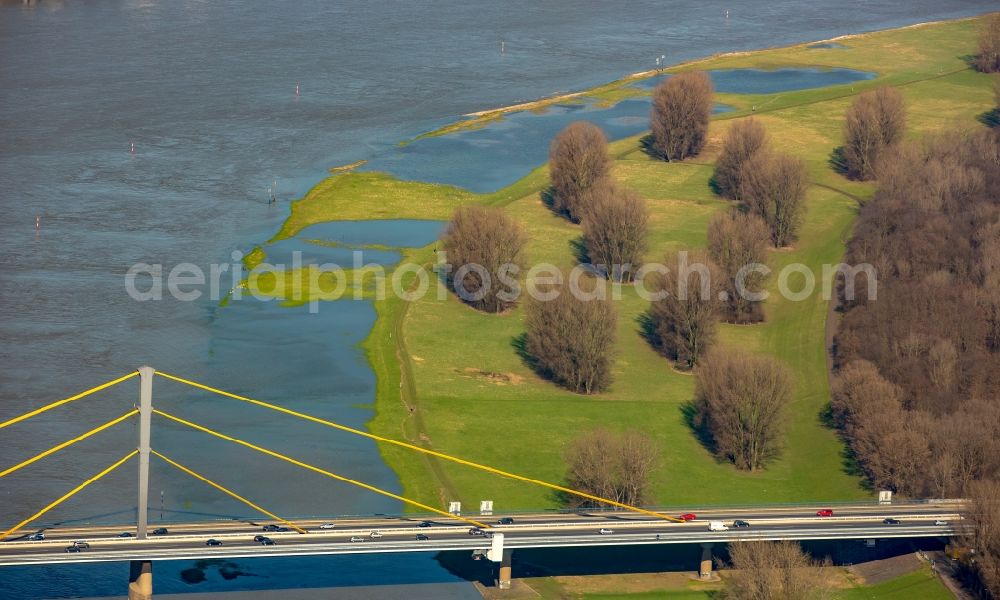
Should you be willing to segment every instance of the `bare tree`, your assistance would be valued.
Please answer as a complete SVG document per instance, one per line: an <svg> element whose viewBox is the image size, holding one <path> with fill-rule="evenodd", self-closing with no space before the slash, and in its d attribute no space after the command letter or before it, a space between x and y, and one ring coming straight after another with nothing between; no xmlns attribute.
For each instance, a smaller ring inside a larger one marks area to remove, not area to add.
<svg viewBox="0 0 1000 600"><path fill-rule="evenodd" d="M606 389L611 383L611 362L616 333L616 314L610 302L602 299L585 299L563 287L553 300L533 300L526 303L525 320L527 328L524 349L542 375L576 393L593 394Z"/></svg>
<svg viewBox="0 0 1000 600"><path fill-rule="evenodd" d="M726 584L721 597L727 600L822 600L833 595L826 584L821 569L826 563L815 561L804 552L798 543L789 541L772 542L734 542L729 544L730 564L733 571L725 580Z"/></svg>
<svg viewBox="0 0 1000 600"><path fill-rule="evenodd" d="M855 179L868 180L875 177L879 160L887 148L895 144L901 140L905 131L906 114L904 100L898 89L891 87L882 87L859 95L847 112L844 133L843 157L848 176Z"/></svg>
<svg viewBox="0 0 1000 600"><path fill-rule="evenodd" d="M1000 14L994 14L985 21L981 28L978 41L978 52L975 58L974 64L979 71L986 73L991 73L1000 71Z"/></svg>
<svg viewBox="0 0 1000 600"><path fill-rule="evenodd" d="M448 274L450 284L457 295L473 307L485 312L498 313L513 305L519 291L517 277L519 270L523 268L523 251L527 239L518 223L499 208L472 205L457 208L443 237L443 246L452 269Z"/></svg>
<svg viewBox="0 0 1000 600"><path fill-rule="evenodd" d="M609 177L612 162L607 150L607 140L602 130L597 126L585 121L577 121L569 125L554 138L550 146L550 156L549 165L552 188L553 210L578 223L582 217L581 196L596 183Z"/></svg>
<svg viewBox="0 0 1000 600"><path fill-rule="evenodd" d="M631 281L636 270L641 267L647 246L648 214L645 201L633 191L617 186L609 180L596 183L584 195L587 207L583 221L583 236L589 261L607 278L616 281Z"/></svg>
<svg viewBox="0 0 1000 600"><path fill-rule="evenodd" d="M686 255L686 265L650 277L653 291L663 297L653 301L647 314L648 334L655 345L681 368L690 369L696 365L705 351L713 344L716 334L717 320L723 305L720 295L725 290L725 276L704 252L694 252ZM672 259L669 255L664 262L668 265Z"/></svg>
<svg viewBox="0 0 1000 600"><path fill-rule="evenodd" d="M744 164L742 178L741 197L753 213L761 217L769 227L773 244L777 247L783 247L795 241L802 223L805 209L804 200L808 184L805 164L799 159L780 153L757 152Z"/></svg>
<svg viewBox="0 0 1000 600"><path fill-rule="evenodd" d="M764 320L762 301L752 299L763 290L767 275L753 265L763 265L767 263L767 249L771 241L771 233L766 223L758 216L737 211L715 214L709 225L707 235L709 255L726 276L726 320L738 323L758 322Z"/></svg>
<svg viewBox="0 0 1000 600"><path fill-rule="evenodd" d="M753 471L760 468L780 450L785 408L791 400L793 388L792 377L787 367L772 357L715 349L704 358L695 371L696 403L701 422L713 439L716 451L720 456L732 461L739 469Z"/></svg>
<svg viewBox="0 0 1000 600"><path fill-rule="evenodd" d="M566 449L567 479L569 486L599 497L634 506L645 504L650 500L648 494L651 477L658 463L659 449L654 440L645 433L635 430L629 430L620 434L598 427L576 437ZM566 498L573 506L595 506L603 504L575 497Z"/></svg>
<svg viewBox="0 0 1000 600"><path fill-rule="evenodd" d="M661 156L668 160L680 160L698 154L706 143L708 126L713 106L713 88L709 76L702 72L686 72L668 78L654 89L652 100L651 129L654 150Z"/></svg>
<svg viewBox="0 0 1000 600"><path fill-rule="evenodd" d="M734 200L740 200L743 165L757 152L767 147L769 143L765 129L757 120L751 118L738 120L732 123L725 137L722 150L716 163L713 178L716 189L721 196Z"/></svg>

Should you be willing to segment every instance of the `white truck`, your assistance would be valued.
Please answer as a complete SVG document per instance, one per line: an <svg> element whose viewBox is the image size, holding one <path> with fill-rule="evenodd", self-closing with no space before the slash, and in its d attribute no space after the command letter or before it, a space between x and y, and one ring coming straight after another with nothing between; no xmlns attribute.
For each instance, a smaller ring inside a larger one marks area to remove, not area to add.
<svg viewBox="0 0 1000 600"><path fill-rule="evenodd" d="M709 526L709 531L724 531L730 528L721 521L710 521Z"/></svg>

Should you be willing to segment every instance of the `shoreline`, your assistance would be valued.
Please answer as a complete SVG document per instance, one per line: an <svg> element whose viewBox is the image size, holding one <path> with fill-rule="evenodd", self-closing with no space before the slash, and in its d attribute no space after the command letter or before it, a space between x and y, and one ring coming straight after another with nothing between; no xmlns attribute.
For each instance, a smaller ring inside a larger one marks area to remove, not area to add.
<svg viewBox="0 0 1000 600"><path fill-rule="evenodd" d="M391 302L379 302L376 306L377 316L372 328L362 343L369 364L375 375L376 385L373 414L367 425L369 430L401 438L428 447L434 447L423 422L413 374L413 362L407 351L403 334L408 310ZM744 56L782 49L804 48L808 45L830 41L861 38L885 32L913 29L942 24L976 20L981 16L925 22L893 28L843 35L825 39L747 51L738 51L714 54L661 69L641 71L615 81L574 92L469 114L477 117L464 121L459 121L419 136L410 141L436 134L446 134L497 118L507 113L548 106L559 102L592 94L598 91L614 89L627 83L722 58ZM379 453L383 461L396 473L405 492L414 492L417 486L426 489L428 485L434 489L436 498L453 486L436 476L443 473L435 458L402 459L396 450L379 446ZM399 470L400 459L414 464L428 475L435 475L435 481L417 483L404 477L405 471ZM335 171L331 178L342 173ZM411 252L422 252L426 247Z"/></svg>
<svg viewBox="0 0 1000 600"><path fill-rule="evenodd" d="M897 27L840 35L834 37L791 44L762 47L757 49L720 52L670 65L662 68L634 72L619 79L578 91L555 94L528 101L465 113L460 116L468 119L453 122L398 143L404 145L423 138L443 135L478 126L486 121L496 119L510 113L547 107L562 102L588 96L602 91L616 89L630 83L681 70L704 62L733 57L746 56L757 53L802 47L817 44L860 38L887 31L915 29L945 23L952 23L975 20L990 12L982 15L923 22Z"/></svg>

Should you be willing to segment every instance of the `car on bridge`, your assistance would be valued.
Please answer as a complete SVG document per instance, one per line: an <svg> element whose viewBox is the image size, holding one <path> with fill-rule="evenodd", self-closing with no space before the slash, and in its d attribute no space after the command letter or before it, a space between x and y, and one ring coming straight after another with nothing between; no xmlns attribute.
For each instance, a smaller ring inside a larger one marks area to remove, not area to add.
<svg viewBox="0 0 1000 600"><path fill-rule="evenodd" d="M416 534L415 539L417 541L425 541L431 539L426 535L421 533L417 533L419 534Z"/></svg>
<svg viewBox="0 0 1000 600"><path fill-rule="evenodd" d="M430 527L434 526L433 522L424 520L416 526L423 528Z"/></svg>
<svg viewBox="0 0 1000 600"><path fill-rule="evenodd" d="M276 532L280 531L280 529L277 525L271 524L267 524L262 527L263 532Z"/></svg>
<svg viewBox="0 0 1000 600"><path fill-rule="evenodd" d="M319 529L327 530L336 528L334 523L324 523L319 526Z"/></svg>
<svg viewBox="0 0 1000 600"><path fill-rule="evenodd" d="M497 522L498 524L502 525L506 525L513 524L515 520L511 517L501 517Z"/></svg>
<svg viewBox="0 0 1000 600"><path fill-rule="evenodd" d="M607 528L601 528L598 533L601 535L610 535L614 533L614 530Z"/></svg>
<svg viewBox="0 0 1000 600"><path fill-rule="evenodd" d="M949 525L949 522L945 520L941 520L939 519L934 521L934 525L937 526L945 526Z"/></svg>
<svg viewBox="0 0 1000 600"><path fill-rule="evenodd" d="M130 532L125 532L119 533L117 537L122 538L131 538L135 536Z"/></svg>
<svg viewBox="0 0 1000 600"><path fill-rule="evenodd" d="M351 536L350 538L350 542L362 542L366 539L360 536Z"/></svg>
<svg viewBox="0 0 1000 600"><path fill-rule="evenodd" d="M376 530L372 530L369 535L369 537L373 539L377 539L383 537L383 535L380 531Z"/></svg>
<svg viewBox="0 0 1000 600"><path fill-rule="evenodd" d="M29 541L43 541L45 538L43 532L37 532L27 536L25 539Z"/></svg>
<svg viewBox="0 0 1000 600"><path fill-rule="evenodd" d="M266 536L260 535L255 535L253 539L254 542L262 542L265 538L266 540Z"/></svg>
<svg viewBox="0 0 1000 600"><path fill-rule="evenodd" d="M470 535L477 536L485 536L486 532L482 529L479 527L473 527L468 530L468 534Z"/></svg>
<svg viewBox="0 0 1000 600"><path fill-rule="evenodd" d="M155 529L150 533L153 535L159 536L168 534L168 529L164 527L160 527Z"/></svg>
<svg viewBox="0 0 1000 600"><path fill-rule="evenodd" d="M821 509L816 512L816 516L823 517L832 517L834 513L833 509Z"/></svg>
<svg viewBox="0 0 1000 600"><path fill-rule="evenodd" d="M734 528L748 528L750 527L750 523L744 520L734 520L733 525Z"/></svg>
<svg viewBox="0 0 1000 600"><path fill-rule="evenodd" d="M265 536L261 536L262 540L259 540L259 543L266 546L275 545L275 542L270 538Z"/></svg>
<svg viewBox="0 0 1000 600"><path fill-rule="evenodd" d="M78 553L82 551L81 547L74 544L69 546L65 548L65 552L70 553Z"/></svg>
<svg viewBox="0 0 1000 600"><path fill-rule="evenodd" d="M212 539L208 539L205 543L206 546L220 546L224 545L220 541L213 538Z"/></svg>
<svg viewBox="0 0 1000 600"><path fill-rule="evenodd" d="M81 541L75 541L71 544L81 549L88 549L90 548L90 544L88 542L80 540Z"/></svg>
<svg viewBox="0 0 1000 600"><path fill-rule="evenodd" d="M887 518L883 520L883 523L887 525L897 525L901 523L901 521L895 518Z"/></svg>
<svg viewBox="0 0 1000 600"><path fill-rule="evenodd" d="M680 515L678 518L681 520L686 522L695 520L697 517L697 515L693 513L687 513Z"/></svg>

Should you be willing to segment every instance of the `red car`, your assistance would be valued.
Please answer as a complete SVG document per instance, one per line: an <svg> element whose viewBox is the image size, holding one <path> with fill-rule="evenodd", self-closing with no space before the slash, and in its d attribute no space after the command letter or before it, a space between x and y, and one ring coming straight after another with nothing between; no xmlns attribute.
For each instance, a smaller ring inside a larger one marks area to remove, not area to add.
<svg viewBox="0 0 1000 600"><path fill-rule="evenodd" d="M680 515L678 518L686 522L687 521L692 521L696 519L696 514L692 513L687 513Z"/></svg>
<svg viewBox="0 0 1000 600"><path fill-rule="evenodd" d="M832 517L833 515L833 510L831 509L822 509L818 511L817 510L816 515L820 517Z"/></svg>

